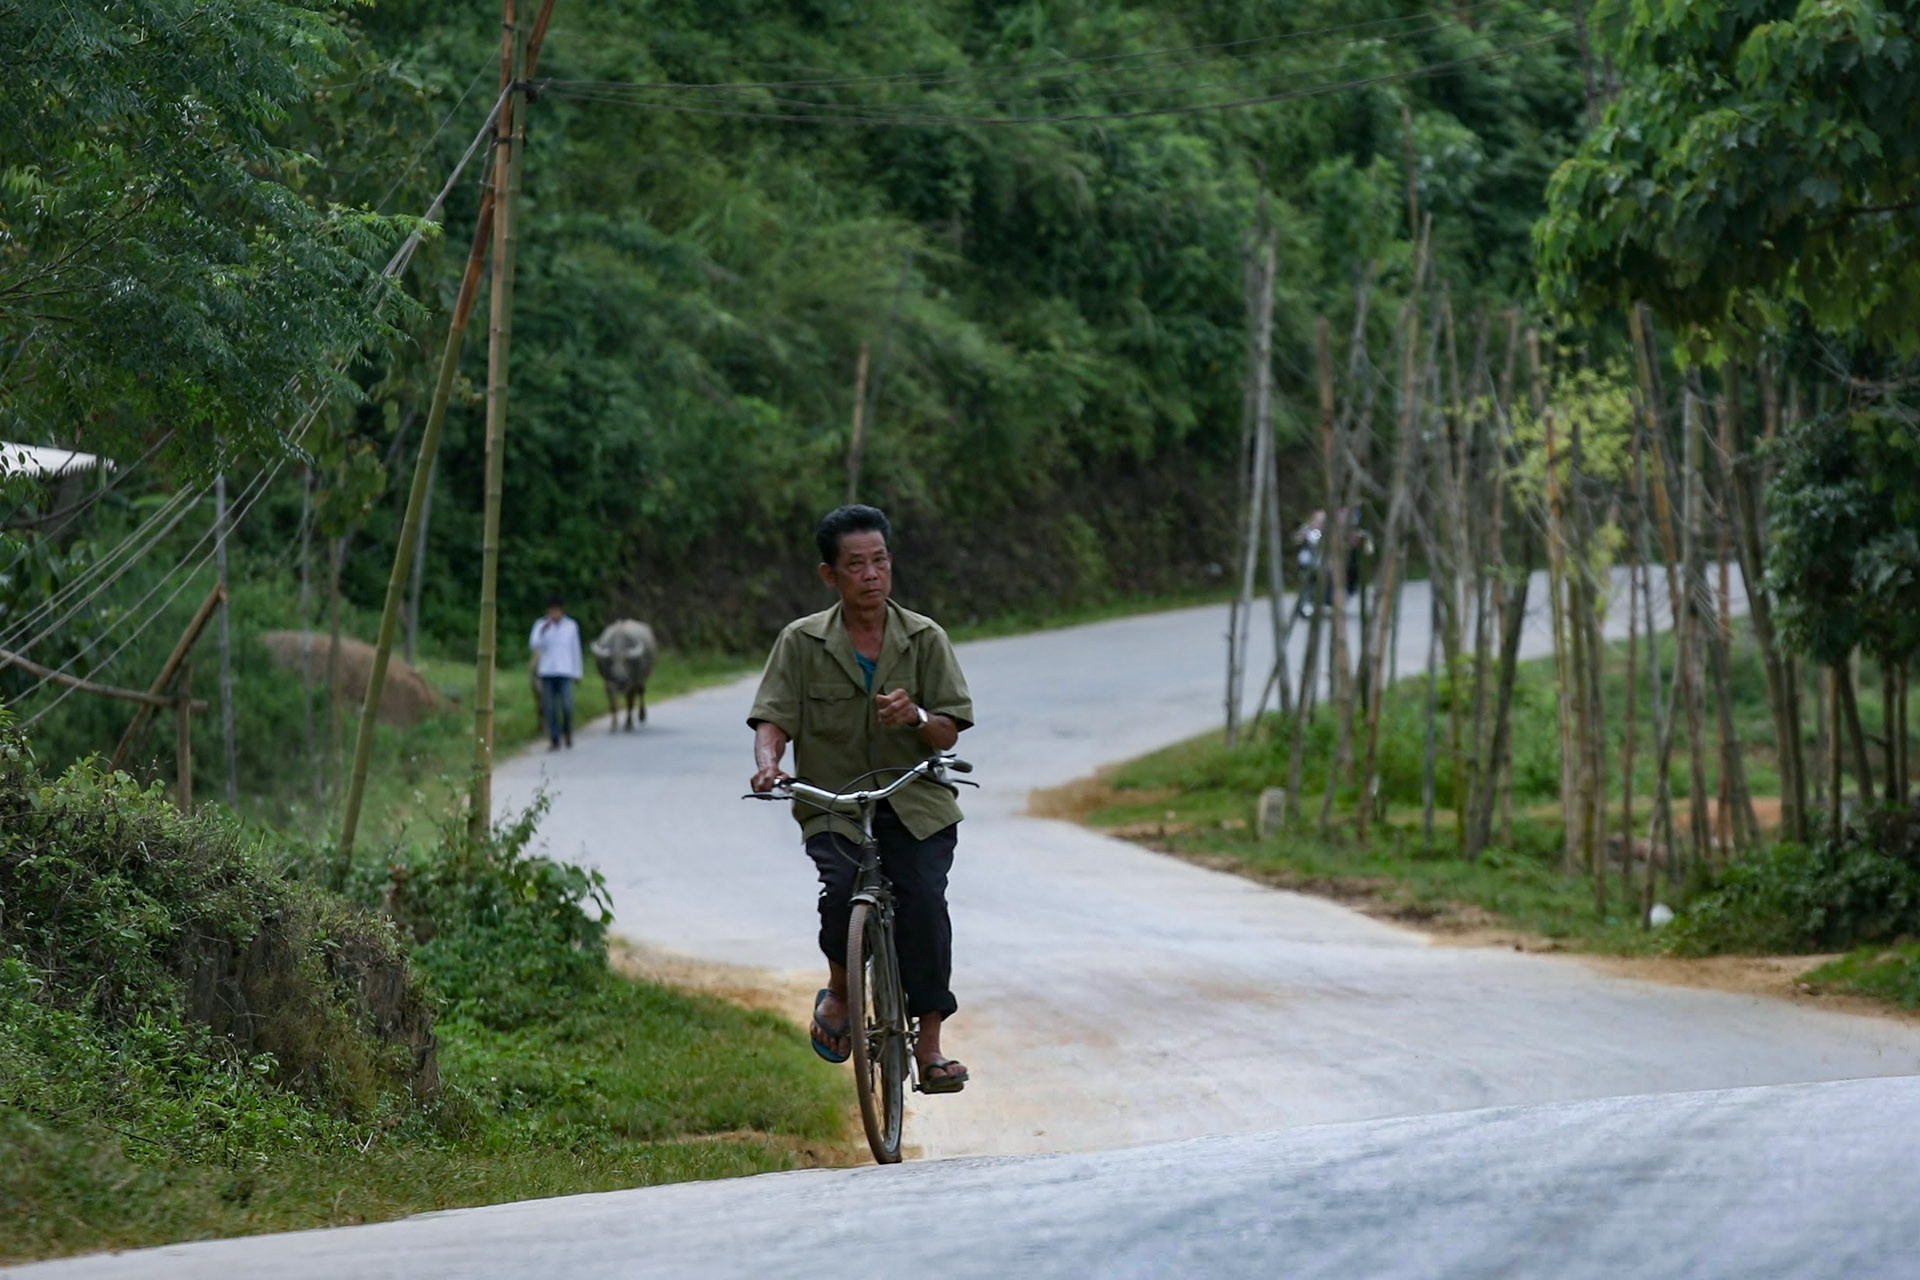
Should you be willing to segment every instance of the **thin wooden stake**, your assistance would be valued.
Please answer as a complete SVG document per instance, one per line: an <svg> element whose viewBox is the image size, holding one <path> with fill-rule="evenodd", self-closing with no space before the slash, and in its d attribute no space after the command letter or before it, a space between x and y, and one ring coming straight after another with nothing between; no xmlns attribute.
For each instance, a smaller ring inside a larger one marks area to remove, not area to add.
<svg viewBox="0 0 1920 1280"><path fill-rule="evenodd" d="M495 726L494 690L497 658L499 535L503 492L504 450L512 325L512 300L517 243L515 221L524 130L524 92L516 87L500 116L495 168L496 186L503 186L494 223L493 270L490 307L485 484L474 741L474 777L468 821L470 839L484 840L492 820L492 779ZM515 22L514 0L503 0L503 58L511 68L510 83L517 85L525 80L526 38Z"/></svg>
<svg viewBox="0 0 1920 1280"><path fill-rule="evenodd" d="M868 342L862 342L857 356L850 436L847 457L847 480L845 500L849 505L857 501L865 431L865 408L870 349Z"/></svg>
<svg viewBox="0 0 1920 1280"><path fill-rule="evenodd" d="M181 662L174 688L176 740L176 801L181 813L191 815L194 806L193 789L191 732L192 714L191 680L192 670L190 662Z"/></svg>
<svg viewBox="0 0 1920 1280"><path fill-rule="evenodd" d="M223 603L218 618L219 690L226 800L229 807L237 810L239 803L237 779L238 770L231 640L231 607ZM217 474L215 487L216 515L215 559L217 581L224 594L229 591L228 544L230 527L224 470Z"/></svg>

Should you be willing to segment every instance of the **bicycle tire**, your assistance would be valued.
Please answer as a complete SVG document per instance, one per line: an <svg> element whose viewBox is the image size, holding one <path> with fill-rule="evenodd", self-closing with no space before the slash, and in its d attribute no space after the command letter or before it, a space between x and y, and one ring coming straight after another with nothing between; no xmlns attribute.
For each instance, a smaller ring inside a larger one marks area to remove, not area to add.
<svg viewBox="0 0 1920 1280"><path fill-rule="evenodd" d="M848 997L856 1087L866 1136L877 1163L898 1163L901 1157L906 1059L908 1051L904 999L890 932L870 903L855 903L850 918L848 940Z"/></svg>

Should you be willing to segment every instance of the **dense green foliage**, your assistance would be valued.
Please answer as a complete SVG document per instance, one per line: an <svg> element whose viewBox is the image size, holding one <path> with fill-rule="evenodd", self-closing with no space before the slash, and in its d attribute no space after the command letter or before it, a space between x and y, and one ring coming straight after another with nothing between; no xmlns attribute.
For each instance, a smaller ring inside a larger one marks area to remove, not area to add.
<svg viewBox="0 0 1920 1280"><path fill-rule="evenodd" d="M219 5L157 0L107 6L29 0L0 8L0 45L13 52L13 75L0 109L0 436L133 454L168 431L167 456L206 463L220 438L230 450L278 451L293 416L318 390L352 390L338 363L384 331L376 306L399 318L407 306L369 270L394 246L398 224L360 209L302 198L300 172L309 159L277 143L272 131L303 109L346 45L339 0L239 0Z"/></svg>
<svg viewBox="0 0 1920 1280"><path fill-rule="evenodd" d="M463 821L448 820L440 847L407 846L400 861L385 869L393 888L387 896L390 912L418 939L415 960L453 1000L450 1012L505 1030L547 1017L606 965L605 932L613 917L601 874L527 853L546 803L544 798L482 842L469 838Z"/></svg>
<svg viewBox="0 0 1920 1280"><path fill-rule="evenodd" d="M1843 663L1857 646L1884 659L1904 664L1920 647L1920 440L1904 416L1881 408L1816 417L1790 434L1777 452L1778 466L1768 499L1772 539L1768 561L1769 583L1778 594L1784 639L1822 664Z"/></svg>
<svg viewBox="0 0 1920 1280"><path fill-rule="evenodd" d="M803 1039L780 1020L625 980L609 971L604 944L604 900L592 875L527 851L536 811L502 827L486 841L404 851L399 869L373 862L355 871L358 906L304 881L327 873L325 854L242 837L232 820L210 812L184 819L163 796L81 764L56 779L41 775L17 733L0 734L0 1139L10 1156L0 1174L0 1261L88 1248L356 1220L485 1201L789 1166L795 1140L832 1144L841 1126L834 1075L811 1070ZM407 932L366 907L390 894ZM683 1138L752 1130L765 1140L684 1142Z"/></svg>
<svg viewBox="0 0 1920 1280"><path fill-rule="evenodd" d="M1804 307L1818 327L1914 351L1920 332L1911 300L1920 281L1920 210L1911 193L1920 175L1920 79L1915 73L1920 6L1905 0L1621 0L1596 6L1595 19L1624 84L1600 125L1552 179L1548 214L1539 227L1543 277L1552 295L1597 306L1644 300L1675 324L1704 326L1717 339L1751 338L1778 326L1786 307Z"/></svg>
<svg viewBox="0 0 1920 1280"><path fill-rule="evenodd" d="M0 960L3 972L8 1069L0 1072L0 1106L49 1119L74 1113L120 1130L141 1147L171 1158L253 1158L303 1142L344 1142L353 1125L370 1122L397 1090L433 1091L430 1015L391 927L277 877L230 820L213 813L184 819L161 794L79 764L57 779L41 776L21 738L9 728L0 739ZM377 1010L367 993L382 989Z"/></svg>
<svg viewBox="0 0 1920 1280"><path fill-rule="evenodd" d="M903 596L958 623L1022 606L1182 587L1224 558L1243 365L1242 245L1263 195L1282 242L1278 372L1289 396L1309 397L1314 316L1347 324L1355 281L1370 264L1388 296L1405 288L1409 258L1402 107L1410 111L1418 199L1435 220L1438 264L1463 311L1527 291L1529 226L1547 172L1570 147L1581 107L1576 60L1563 18L1513 3L1476 4L1461 18L1394 1L1288 9L1241 3L642 4L573 8L561 2L540 70L557 81L534 107L520 242L502 588L504 617L526 613L549 587L660 623L668 642L748 649L813 598L804 568L810 522L842 495L857 352L871 349L870 428L861 494L892 509L901 531ZM486 5L392 2L357 19L367 62L394 62L449 105L497 51ZM434 630L464 635L476 581L481 409L472 393L454 407L434 515L426 610ZM1094 114L1337 86L1444 66L1452 69L1264 107L1122 121L987 126L977 117ZM418 199L484 111L485 90L467 100L409 187ZM799 87L653 92L605 83L808 81ZM434 302L445 304L455 262L443 249L415 273ZM348 566L353 597L375 600L382 559L368 554ZM371 403L351 429L383 444L392 426ZM463 243L473 199L463 190L450 215L448 245ZM412 374L397 390L403 423L425 397ZM466 388L478 388L482 343L470 342ZM376 545L392 535L388 510L368 521Z"/></svg>
<svg viewBox="0 0 1920 1280"><path fill-rule="evenodd" d="M1920 809L1879 811L1838 836L1804 846L1785 843L1724 867L1675 924L1675 949L1683 953L1821 951L1897 941L1920 934Z"/></svg>

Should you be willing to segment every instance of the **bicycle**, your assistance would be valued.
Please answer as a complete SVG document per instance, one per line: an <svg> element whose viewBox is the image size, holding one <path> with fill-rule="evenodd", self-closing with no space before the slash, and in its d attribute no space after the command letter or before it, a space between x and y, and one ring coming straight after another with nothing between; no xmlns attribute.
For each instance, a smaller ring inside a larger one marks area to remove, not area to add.
<svg viewBox="0 0 1920 1280"><path fill-rule="evenodd" d="M793 778L770 792L751 794L743 798L765 800L794 799L828 812L859 813L863 835L847 939L848 1004L857 1095L868 1142L878 1164L897 1163L900 1159L905 1090L910 1077L914 1091L921 1091L913 1050L919 1033L917 1019L908 1018L895 945L893 888L882 870L872 820L879 804L918 779L953 788L963 783L947 774L972 772L972 765L950 752L941 752L905 770L891 783L878 789L832 792Z"/></svg>

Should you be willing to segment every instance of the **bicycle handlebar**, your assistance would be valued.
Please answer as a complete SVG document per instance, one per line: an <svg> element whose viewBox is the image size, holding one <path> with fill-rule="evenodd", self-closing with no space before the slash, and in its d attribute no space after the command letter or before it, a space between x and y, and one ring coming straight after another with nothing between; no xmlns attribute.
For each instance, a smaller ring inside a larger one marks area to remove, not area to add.
<svg viewBox="0 0 1920 1280"><path fill-rule="evenodd" d="M905 770L900 777L883 787L856 791L833 792L802 781L791 779L766 793L751 793L743 798L769 800L792 799L800 800L823 810L856 809L888 799L916 779L923 777L936 782L945 782L944 773L948 770L964 773L972 773L973 765L949 752L940 752Z"/></svg>

